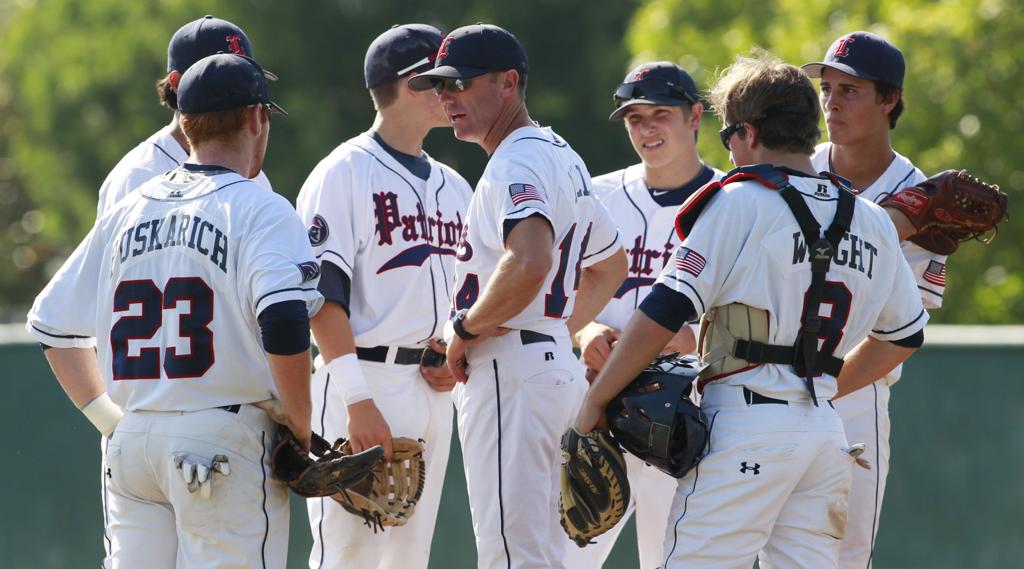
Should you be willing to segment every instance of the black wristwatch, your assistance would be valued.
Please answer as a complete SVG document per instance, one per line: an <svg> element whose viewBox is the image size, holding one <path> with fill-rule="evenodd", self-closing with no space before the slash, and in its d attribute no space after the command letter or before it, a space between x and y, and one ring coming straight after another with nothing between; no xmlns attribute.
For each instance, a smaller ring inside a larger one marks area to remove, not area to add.
<svg viewBox="0 0 1024 569"><path fill-rule="evenodd" d="M464 321L468 313L468 309L462 309L456 313L453 319L453 327L455 334L464 340L469 341L478 338L478 336L467 331L464 327Z"/></svg>

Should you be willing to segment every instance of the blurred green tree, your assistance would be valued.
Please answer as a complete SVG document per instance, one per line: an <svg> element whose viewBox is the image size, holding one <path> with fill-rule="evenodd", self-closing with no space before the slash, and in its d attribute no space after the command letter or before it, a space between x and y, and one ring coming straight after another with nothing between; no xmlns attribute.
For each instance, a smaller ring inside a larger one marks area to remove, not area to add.
<svg viewBox="0 0 1024 569"><path fill-rule="evenodd" d="M635 60L670 59L692 72L700 87L708 88L717 71L728 65L737 53L747 53L752 46L764 47L794 65L821 60L834 38L863 28L881 34L901 48L908 64L904 93L907 109L893 134L893 145L927 174L962 167L986 180L998 184L1011 195L1011 219L990 246L966 243L952 259L943 309L932 313L932 322L961 323L1024 323L1024 260L1019 245L1024 239L1024 226L1019 221L1024 212L1020 189L1024 187L1024 165L1017 158L1024 150L1024 140L1020 135L1024 114L1013 95L1024 89L1023 71L1024 45L1018 40L1024 25L1024 15L1016 3L1003 0L948 0L940 3L924 0L869 0L861 2L779 0L757 3L704 0L651 0L635 12L626 41ZM714 116L705 116L700 147L703 157L714 165L727 170L728 158L715 133L721 126Z"/></svg>
<svg viewBox="0 0 1024 569"><path fill-rule="evenodd" d="M127 3L120 0L0 0L0 256L0 307L1 320L22 318L25 306L94 223L97 191L106 174L127 151L171 120L170 111L159 106L153 83L166 73L166 47L171 35L181 25L209 12L239 24L251 39L257 59L282 78L270 88L291 116L275 123L265 168L276 190L293 200L308 172L336 145L371 125L374 110L363 82L363 58L369 41L395 23L426 22L446 31L476 21L493 22L517 33L531 58L528 101L533 118L565 135L599 170L626 165L633 155L619 125L607 122L613 87L621 78L628 56L622 39L636 2L614 3L595 11L585 0L524 0L513 5L479 1L437 0L426 4L387 0L347 0L294 3L265 0L153 0ZM456 141L449 130L437 129L428 139L426 149L475 183L487 158L478 147Z"/></svg>

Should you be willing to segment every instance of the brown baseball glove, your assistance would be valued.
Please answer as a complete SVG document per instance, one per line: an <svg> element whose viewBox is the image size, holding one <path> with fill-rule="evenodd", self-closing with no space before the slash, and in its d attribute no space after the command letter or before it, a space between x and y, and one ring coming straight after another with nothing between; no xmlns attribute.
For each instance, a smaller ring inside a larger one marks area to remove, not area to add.
<svg viewBox="0 0 1024 569"><path fill-rule="evenodd" d="M880 205L903 212L918 230L909 240L927 250L943 255L950 255L958 249L960 243L972 239L977 239L989 244L995 233L982 241L983 235L993 230L1007 217L1008 196L996 186L982 181L972 176L965 170L947 170L931 177L915 186L903 189L885 199Z"/></svg>
<svg viewBox="0 0 1024 569"><path fill-rule="evenodd" d="M560 442L564 462L561 467L561 490L559 506L560 522L567 535L581 548L591 543L593 539L611 529L624 515L629 501L630 491L624 458L616 443L611 440L606 432L597 430L585 435L580 434L574 427L564 433Z"/></svg>
<svg viewBox="0 0 1024 569"><path fill-rule="evenodd" d="M336 495L352 485L368 478L374 470L375 466L381 463L384 453L383 448L378 445L353 456L349 450L342 450L342 438L332 446L316 434L313 434L312 453L318 457L314 460L301 446L292 432L282 425L279 429L276 442L271 454L271 465L273 476L286 483L296 494L305 497L316 497Z"/></svg>
<svg viewBox="0 0 1024 569"><path fill-rule="evenodd" d="M375 533L385 527L405 525L414 512L424 488L426 471L423 457L424 449L422 441L402 437L392 439L392 460L381 460L373 470L372 475L349 487L344 492L331 496L349 512L363 518L365 522ZM341 447L342 452L351 452L351 445L346 440Z"/></svg>

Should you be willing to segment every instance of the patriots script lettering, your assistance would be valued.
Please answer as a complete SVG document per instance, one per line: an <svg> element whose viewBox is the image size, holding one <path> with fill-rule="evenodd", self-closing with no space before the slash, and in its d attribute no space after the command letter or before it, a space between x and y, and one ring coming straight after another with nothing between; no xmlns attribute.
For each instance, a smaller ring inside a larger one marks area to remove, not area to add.
<svg viewBox="0 0 1024 569"><path fill-rule="evenodd" d="M438 209L433 216L426 216L422 204L417 202L414 215L401 215L397 194L390 192L380 192L373 195L378 245L393 245L395 230L402 228L401 237L404 242L424 241L443 247L456 247L463 228L461 213L457 212L454 220L446 221L442 212Z"/></svg>

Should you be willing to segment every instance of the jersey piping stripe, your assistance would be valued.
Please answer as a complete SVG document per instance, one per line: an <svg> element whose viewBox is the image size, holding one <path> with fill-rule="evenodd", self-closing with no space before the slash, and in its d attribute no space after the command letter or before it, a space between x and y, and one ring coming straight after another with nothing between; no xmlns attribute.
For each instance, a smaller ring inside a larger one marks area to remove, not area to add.
<svg viewBox="0 0 1024 569"><path fill-rule="evenodd" d="M918 289L924 292L926 292L936 296L940 298L940 299L943 298L943 294L929 289L921 285L918 285Z"/></svg>
<svg viewBox="0 0 1024 569"><path fill-rule="evenodd" d="M876 384L872 383L874 401L875 435L875 467L874 469L876 477L874 493L874 504L870 547L866 569L870 569L871 567L876 538L877 524L879 515L880 499L879 494L881 478L880 457L879 415L878 404L878 389Z"/></svg>
<svg viewBox="0 0 1024 569"><path fill-rule="evenodd" d="M892 330L887 331L879 330L872 330L873 333L880 334L893 334L901 331L913 325L921 319L925 314L926 312L923 308L919 313L916 318L907 324L899 328Z"/></svg>
<svg viewBox="0 0 1024 569"><path fill-rule="evenodd" d="M550 216L546 213L536 208L532 207L526 207L508 213L505 216L507 220L510 216L518 214L523 212L532 211L531 215L540 215L549 221L549 223L552 223Z"/></svg>
<svg viewBox="0 0 1024 569"><path fill-rule="evenodd" d="M355 271L350 263L340 254L335 251L331 250L326 250L315 256L319 260L325 255L330 255L336 258L343 264L347 267L350 273Z"/></svg>
<svg viewBox="0 0 1024 569"><path fill-rule="evenodd" d="M643 211L629 193L626 187L625 176L626 178L626 170L623 170L621 181L621 185L623 193L632 206L636 209L642 220L643 224L643 237L641 247L646 250L648 227L648 221ZM634 309L638 307L640 302L639 297L639 287L634 290ZM674 223L673 225L673 232L674 230Z"/></svg>
<svg viewBox="0 0 1024 569"><path fill-rule="evenodd" d="M505 530L503 495L502 468L502 440L501 417L501 400L500 383L498 373L497 359L492 359L492 363L494 371L494 380L496 395L495 399L497 408L497 433L498 443L497 447L498 461L498 474L497 478L498 484L499 515L500 527L500 531L505 552L506 558L506 568L511 569L511 560Z"/></svg>
<svg viewBox="0 0 1024 569"><path fill-rule="evenodd" d="M524 137L512 141L512 144L522 141L532 140L536 140L544 142L550 144L559 148L563 148L568 146L567 142L563 142L559 143L551 140L539 137Z"/></svg>
<svg viewBox="0 0 1024 569"><path fill-rule="evenodd" d="M452 296L450 285L452 280L447 276L447 272L445 268L444 263L440 263L443 278L442 281L445 287L445 298L451 298ZM435 204L439 209L440 205L440 200L439 196L441 191L445 186L447 177L443 168L438 168L442 179L441 185L435 190ZM432 332L436 333L436 329Z"/></svg>
<svg viewBox="0 0 1024 569"><path fill-rule="evenodd" d="M620 241L620 234L617 229L614 237L613 241L606 246L592 254L584 256L583 259L588 259L597 255L599 255L615 245L617 243Z"/></svg>
<svg viewBox="0 0 1024 569"><path fill-rule="evenodd" d="M412 183L393 168L389 166L379 157L369 149L349 141L345 143L355 147L363 151L372 157L382 166L403 180L416 197L420 206L425 213L427 210L423 199ZM427 341L433 334L438 325L438 315L437 304L436 285L434 277L433 264L431 263L429 269L431 276L431 297L433 308L433 325L431 328L431 335L421 341Z"/></svg>
<svg viewBox="0 0 1024 569"><path fill-rule="evenodd" d="M150 143L155 147L162 153L175 163L177 166L181 166L181 162L173 156L166 150L158 144L154 142Z"/></svg>
<svg viewBox="0 0 1024 569"><path fill-rule="evenodd" d="M665 275L664 274L665 278L671 279L677 282L686 286L692 290L697 299L701 305L701 313L703 314L706 310L705 305L701 297L694 287L688 283L677 278L672 275Z"/></svg>
<svg viewBox="0 0 1024 569"><path fill-rule="evenodd" d="M685 516L687 511L689 498L694 494L699 477L700 461L697 464L694 468L694 479L691 489L684 499L683 511L673 525L673 544L665 559L661 567L667 567L669 560L672 556L678 543L678 533L677 529L679 524ZM711 418L708 428L708 446L707 451L704 456L711 454L711 434L715 420L717 416L717 412Z"/></svg>
<svg viewBox="0 0 1024 569"><path fill-rule="evenodd" d="M306 292L315 291L315 288L291 287L289 288L281 289L270 292L265 294L258 299L254 305L258 307L267 297L278 294L286 292L295 291L302 291Z"/></svg>
<svg viewBox="0 0 1024 569"><path fill-rule="evenodd" d="M143 197L150 200L158 202L187 202L205 198L213 194L229 187L240 183L249 182L256 183L249 179L242 177L243 178L215 188L214 189L200 195L186 198L182 198L166 199L153 197L142 193Z"/></svg>
<svg viewBox="0 0 1024 569"><path fill-rule="evenodd" d="M52 334L40 329L33 325L32 328L38 332L47 336L55 338L72 339L87 339L92 337L90 336L68 335L62 335Z"/></svg>
<svg viewBox="0 0 1024 569"><path fill-rule="evenodd" d="M269 533L269 515L267 509L267 491L266 486L267 482L266 461L267 448L266 441L266 431L261 431L261 438L262 452L260 461L262 477L262 482L261 486L262 494L262 507L265 523L265 529L261 547L261 559L263 568L266 569L266 546Z"/></svg>
<svg viewBox="0 0 1024 569"><path fill-rule="evenodd" d="M325 547L323 535L323 527L325 514L324 497L319 497L320 513L320 517L317 524L317 530L319 538L318 542L320 546L320 558L318 568L322 568L325 560ZM322 397L322 403L320 415L320 428L318 434L323 438L325 434L325 415L327 403L327 397L331 376L327 372Z"/></svg>

